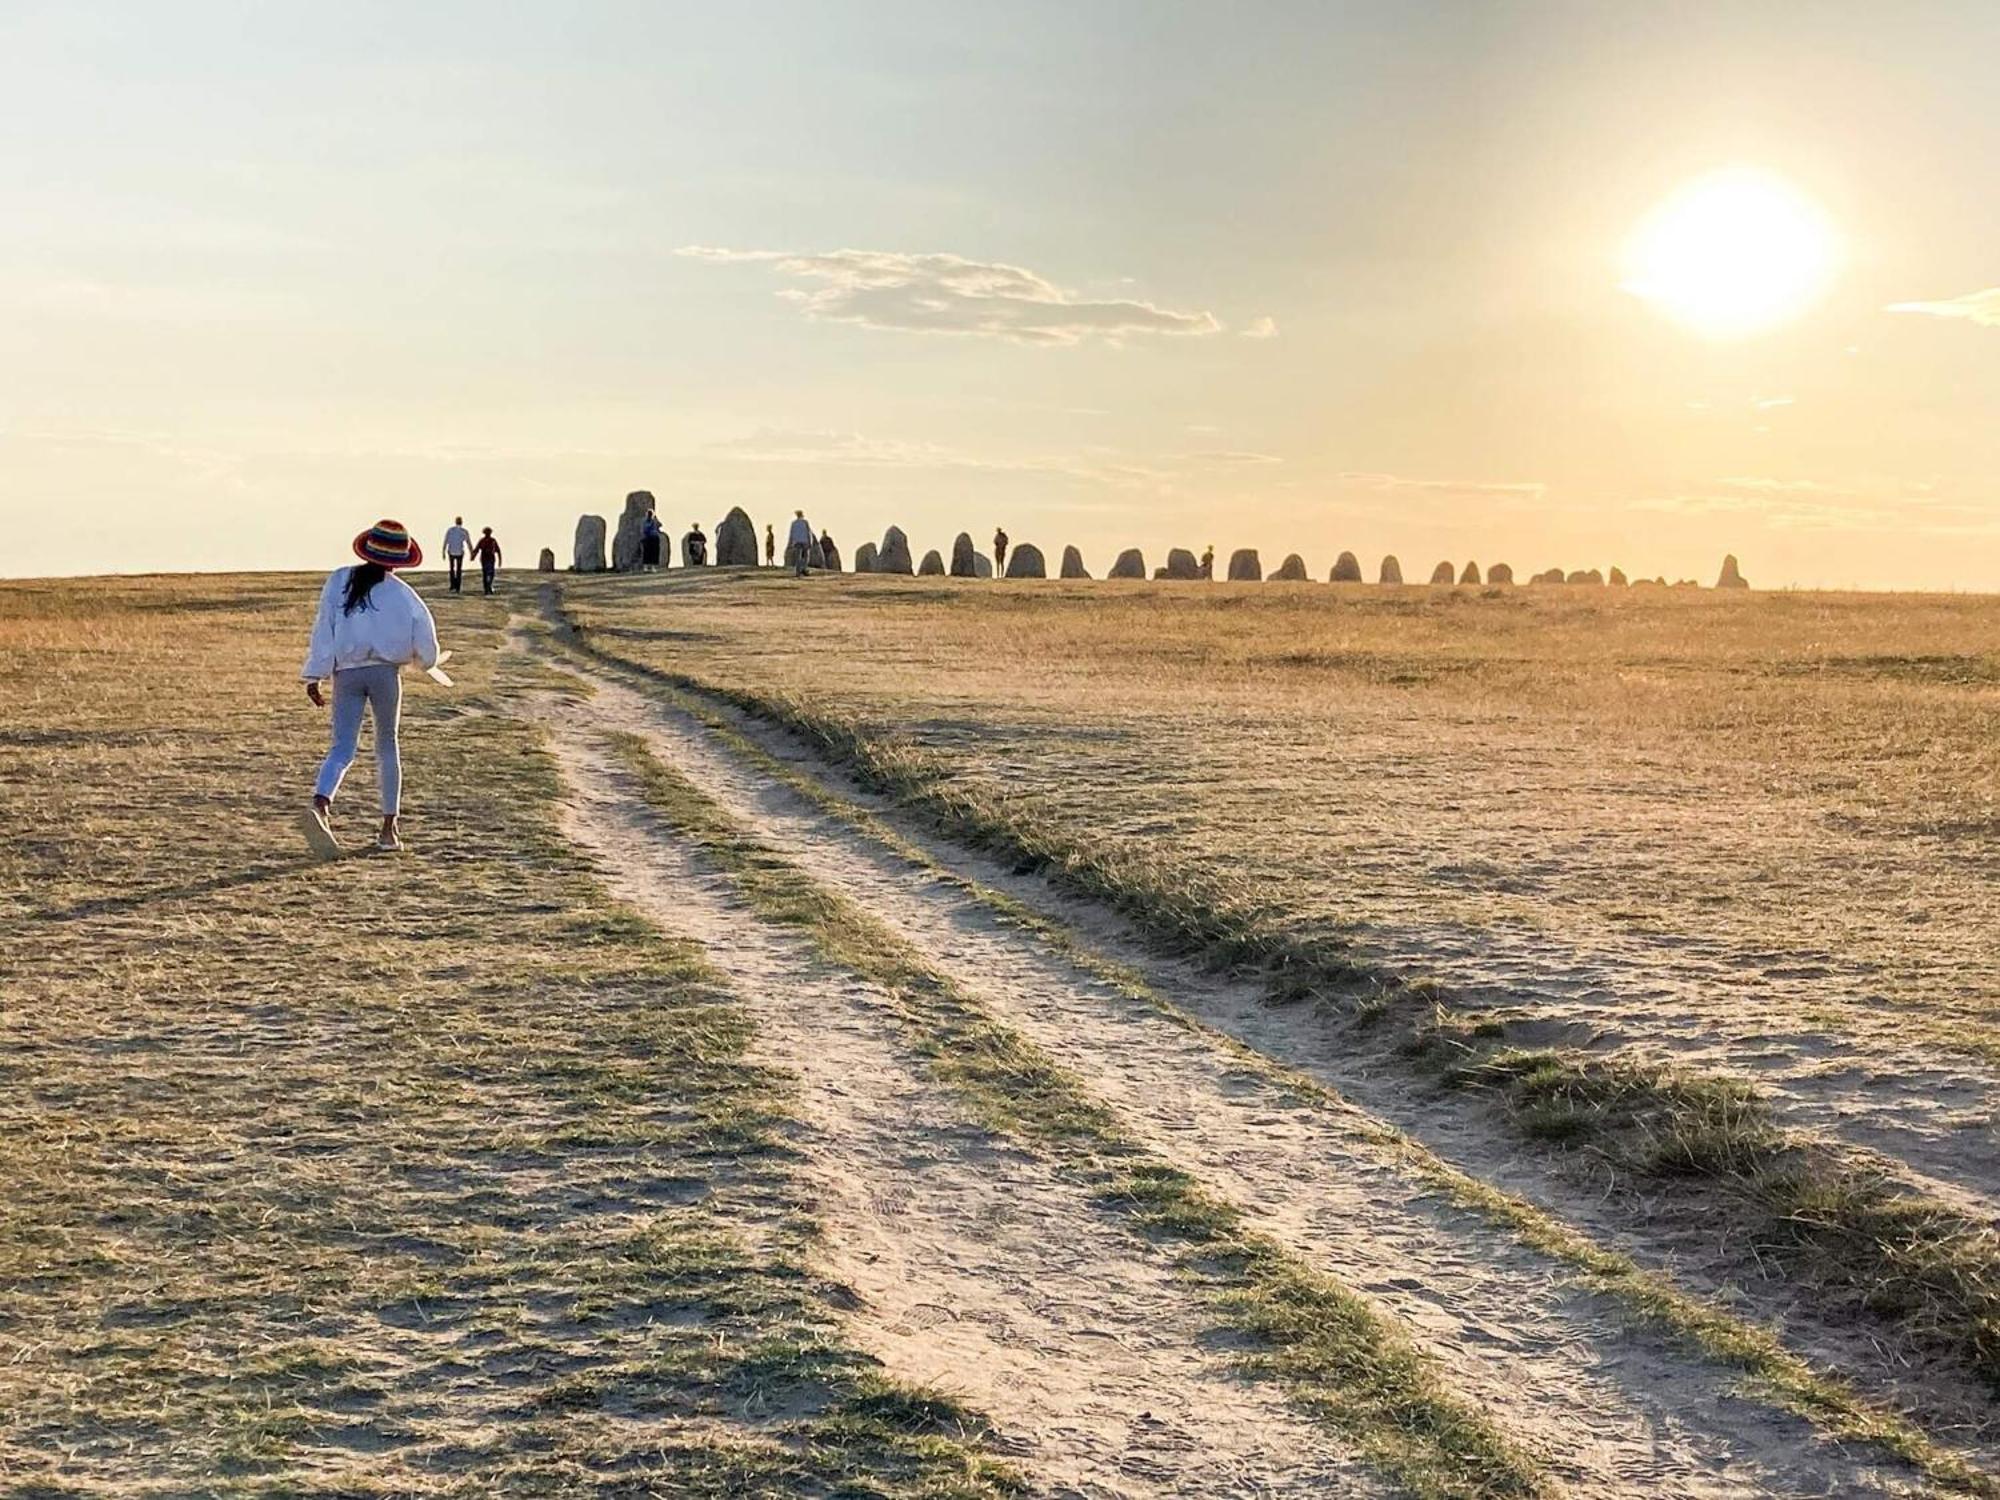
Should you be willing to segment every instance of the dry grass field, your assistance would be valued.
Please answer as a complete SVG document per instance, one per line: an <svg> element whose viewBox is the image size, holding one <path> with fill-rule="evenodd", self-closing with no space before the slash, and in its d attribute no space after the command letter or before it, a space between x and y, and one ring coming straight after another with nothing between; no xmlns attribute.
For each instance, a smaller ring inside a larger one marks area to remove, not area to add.
<svg viewBox="0 0 2000 1500"><path fill-rule="evenodd" d="M315 580L281 575L0 584L0 1495L1082 1496L2000 1494L1993 1069L2000 607L1986 599L936 582L667 576L507 581L500 597L434 600L459 687L407 690L405 855L309 861L291 828L325 732L294 680ZM373 780L364 754L338 824L359 837Z"/></svg>

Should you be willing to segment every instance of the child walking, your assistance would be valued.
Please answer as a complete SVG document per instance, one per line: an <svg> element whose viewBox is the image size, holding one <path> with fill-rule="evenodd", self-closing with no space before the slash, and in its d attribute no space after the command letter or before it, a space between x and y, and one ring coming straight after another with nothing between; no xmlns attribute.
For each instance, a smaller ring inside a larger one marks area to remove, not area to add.
<svg viewBox="0 0 2000 1500"><path fill-rule="evenodd" d="M327 859L343 852L328 822L332 801L356 755L364 709L372 716L382 817L375 848L386 853L401 849L398 825L401 773L398 735L401 667L410 663L427 670L438 665L440 654L434 620L421 599L394 571L421 564L422 550L400 523L386 518L354 539L353 549L360 563L335 569L323 587L302 673L308 697L315 706L327 706L321 682L332 677L332 744L320 768L310 809L301 815L301 826L312 852Z"/></svg>

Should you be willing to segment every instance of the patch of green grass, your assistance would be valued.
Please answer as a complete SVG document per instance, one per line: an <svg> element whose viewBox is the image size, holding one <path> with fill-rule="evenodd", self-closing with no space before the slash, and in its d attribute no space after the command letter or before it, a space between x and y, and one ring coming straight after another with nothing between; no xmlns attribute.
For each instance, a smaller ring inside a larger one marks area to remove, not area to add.
<svg viewBox="0 0 2000 1500"><path fill-rule="evenodd" d="M1241 1212L1147 1151L1123 1130L1115 1115L1038 1049L992 1017L875 919L766 850L707 796L656 759L636 735L615 735L611 747L637 776L651 807L730 877L762 916L800 928L826 956L872 981L893 999L912 1043L989 1127L1053 1151L1142 1233L1175 1244L1182 1269L1209 1292L1219 1315L1260 1342L1250 1368L1281 1380L1296 1397L1416 1496L1522 1496L1554 1493L1542 1471L1479 1409L1452 1392L1396 1325L1359 1296L1245 1225Z"/></svg>

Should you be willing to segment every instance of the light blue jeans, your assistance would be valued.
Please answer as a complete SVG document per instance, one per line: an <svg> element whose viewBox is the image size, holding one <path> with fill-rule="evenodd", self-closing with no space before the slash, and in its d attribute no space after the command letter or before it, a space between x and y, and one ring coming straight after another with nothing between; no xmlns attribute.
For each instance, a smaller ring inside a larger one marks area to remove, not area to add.
<svg viewBox="0 0 2000 1500"><path fill-rule="evenodd" d="M332 679L331 729L333 741L317 777L316 795L332 799L357 755L364 706L372 713L381 805L384 817L399 814L401 772L398 733L400 706L400 675L397 667L382 663L336 671Z"/></svg>

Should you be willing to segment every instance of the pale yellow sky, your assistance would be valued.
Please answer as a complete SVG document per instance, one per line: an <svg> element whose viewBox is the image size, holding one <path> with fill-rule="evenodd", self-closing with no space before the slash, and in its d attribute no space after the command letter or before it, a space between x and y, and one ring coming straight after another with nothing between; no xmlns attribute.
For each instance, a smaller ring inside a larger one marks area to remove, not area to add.
<svg viewBox="0 0 2000 1500"><path fill-rule="evenodd" d="M1999 118L1986 75L2000 32L1992 6L1819 4L1158 5L546 6L247 4L0 6L0 118L25 149L1 157L0 573L332 565L368 520L395 514L433 545L454 512L497 529L515 562L568 543L575 516L651 488L675 530L741 502L762 522L802 505L849 547L901 523L920 549L999 524L1053 553L1075 541L1100 570L1123 545L1299 551L1320 578L1342 548L1425 575L1439 558L1712 578L1726 549L1757 584L2000 589ZM1741 336L1715 337L1631 290L1634 228L1683 184L1735 167L1777 183L1825 235L1802 250L1754 196L1679 237L1656 275L1788 314Z"/></svg>

